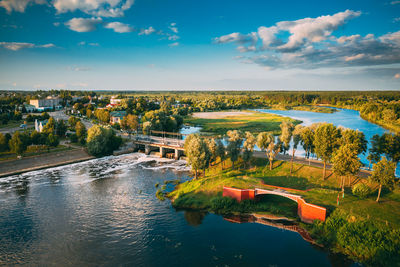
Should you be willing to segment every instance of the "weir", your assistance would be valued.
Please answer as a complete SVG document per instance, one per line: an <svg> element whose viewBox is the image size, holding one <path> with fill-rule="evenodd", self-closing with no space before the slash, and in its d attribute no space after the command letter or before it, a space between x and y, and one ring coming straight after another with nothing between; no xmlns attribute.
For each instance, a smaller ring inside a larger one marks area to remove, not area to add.
<svg viewBox="0 0 400 267"><path fill-rule="evenodd" d="M173 156L177 161L184 153L184 140L177 139L173 138L154 136L148 135L139 135L141 134L135 136L133 140L132 140L134 148L137 149L141 146L145 148L145 154L148 155L153 151L159 151L160 157L170 157L171 153L175 154Z"/></svg>

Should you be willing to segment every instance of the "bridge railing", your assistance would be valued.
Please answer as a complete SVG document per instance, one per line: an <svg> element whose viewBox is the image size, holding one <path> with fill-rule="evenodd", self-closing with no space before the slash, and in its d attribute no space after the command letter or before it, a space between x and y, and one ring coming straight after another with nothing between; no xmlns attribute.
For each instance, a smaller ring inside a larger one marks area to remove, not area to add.
<svg viewBox="0 0 400 267"><path fill-rule="evenodd" d="M179 140L171 138L159 137L155 136L143 135L141 135L140 134L135 136L136 141L140 141L149 143L154 144L166 145L173 146L183 147L184 145L184 140Z"/></svg>

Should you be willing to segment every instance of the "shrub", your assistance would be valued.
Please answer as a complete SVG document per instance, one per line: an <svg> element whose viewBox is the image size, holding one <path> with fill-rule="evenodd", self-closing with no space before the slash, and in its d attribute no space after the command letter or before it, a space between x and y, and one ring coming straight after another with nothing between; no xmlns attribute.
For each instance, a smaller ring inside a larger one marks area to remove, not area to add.
<svg viewBox="0 0 400 267"><path fill-rule="evenodd" d="M211 199L211 210L215 212L221 212L225 211L230 210L231 207L237 204L236 200L233 199L229 197L225 197L219 196Z"/></svg>
<svg viewBox="0 0 400 267"><path fill-rule="evenodd" d="M370 187L362 183L359 183L354 186L353 185L352 191L353 195L355 195L361 198L365 198L372 193Z"/></svg>

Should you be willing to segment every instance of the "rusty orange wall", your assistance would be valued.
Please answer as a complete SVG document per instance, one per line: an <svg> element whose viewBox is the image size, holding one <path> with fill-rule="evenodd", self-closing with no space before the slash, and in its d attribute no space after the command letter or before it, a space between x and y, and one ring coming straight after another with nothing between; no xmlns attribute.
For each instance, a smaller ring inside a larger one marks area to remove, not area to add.
<svg viewBox="0 0 400 267"><path fill-rule="evenodd" d="M253 190L243 190L230 188L224 187L223 190L223 196L226 197L230 197L235 199L240 202L241 200L250 199L254 199L255 193L255 191Z"/></svg>
<svg viewBox="0 0 400 267"><path fill-rule="evenodd" d="M311 222L317 219L323 221L325 221L326 215L326 209L322 207L317 206L306 203L303 199L299 199L298 202L298 214L301 219L305 222Z"/></svg>

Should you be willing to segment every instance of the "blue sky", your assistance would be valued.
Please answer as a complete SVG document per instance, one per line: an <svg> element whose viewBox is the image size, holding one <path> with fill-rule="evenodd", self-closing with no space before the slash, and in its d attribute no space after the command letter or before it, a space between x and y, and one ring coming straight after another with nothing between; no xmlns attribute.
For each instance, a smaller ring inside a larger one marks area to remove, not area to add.
<svg viewBox="0 0 400 267"><path fill-rule="evenodd" d="M230 89L237 90L361 90L400 89L400 1L289 1L215 0L209 1L159 0L0 0L0 89L59 89L198 90Z"/></svg>

